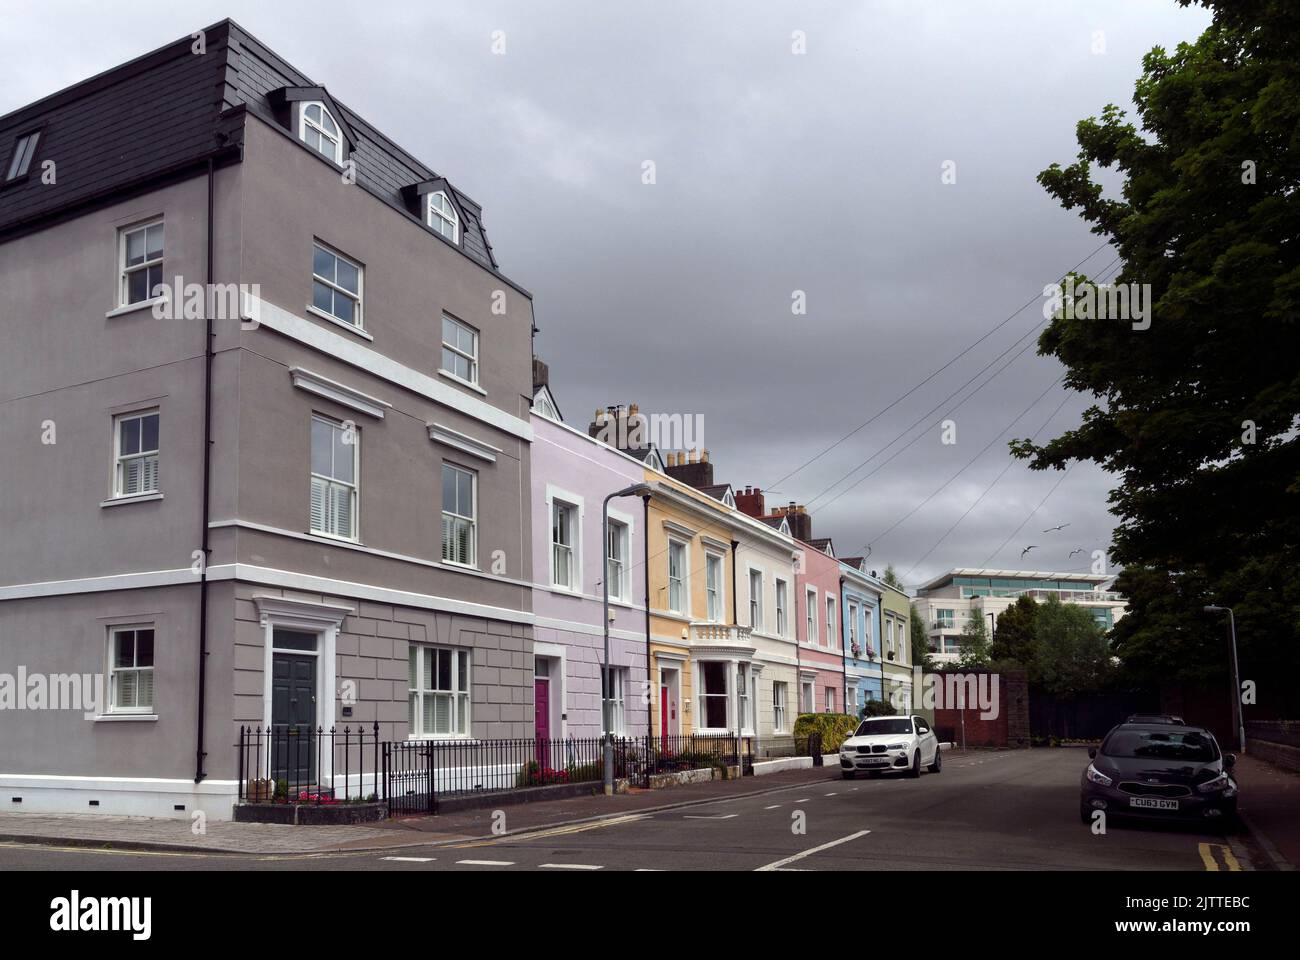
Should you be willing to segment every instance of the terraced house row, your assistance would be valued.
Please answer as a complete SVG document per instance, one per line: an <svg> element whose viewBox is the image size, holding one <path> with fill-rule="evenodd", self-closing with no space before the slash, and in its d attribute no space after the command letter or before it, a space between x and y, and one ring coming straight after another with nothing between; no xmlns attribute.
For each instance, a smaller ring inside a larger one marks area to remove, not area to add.
<svg viewBox="0 0 1300 960"><path fill-rule="evenodd" d="M614 406L582 430L565 422L534 347L533 298L498 265L478 203L233 22L224 21L0 118L0 530L0 784L5 802L29 810L229 816L236 793L236 738L243 727L361 727L390 742L721 732L753 737L759 754L791 753L798 712L855 710L910 668L906 598L812 533L810 516L794 504L768 509L760 491L715 483L707 452L621 449L592 435L636 410ZM604 588L612 603L610 668L604 669ZM612 501L608 536L601 531L603 498L631 486L638 494Z"/></svg>

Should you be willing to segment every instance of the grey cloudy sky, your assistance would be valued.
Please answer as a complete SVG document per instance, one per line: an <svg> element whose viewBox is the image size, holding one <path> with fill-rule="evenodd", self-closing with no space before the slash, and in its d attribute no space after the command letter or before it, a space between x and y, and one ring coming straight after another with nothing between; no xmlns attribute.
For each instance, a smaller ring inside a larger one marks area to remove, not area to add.
<svg viewBox="0 0 1300 960"><path fill-rule="evenodd" d="M810 503L816 536L832 536L842 556L872 545L872 565L894 563L910 585L952 566L981 566L1060 478L1014 464L951 534L938 541L1008 464L1002 440L887 536L878 536L948 481L1064 371L1031 348L954 413L958 443L943 446L936 427L862 483L842 491L922 431L921 425L834 486L1042 320L1039 300L932 381L809 467L785 476L889 404L1095 249L1100 242L1074 214L1060 209L1033 180L1048 163L1074 159L1074 124L1112 101L1128 108L1144 52L1196 37L1209 14L1164 0L882 2L477 2L95 2L6 0L0 51L0 114L229 15L479 202L502 269L535 295L539 355L550 363L554 390L568 420L581 428L600 404L638 401L644 411L700 414L719 480L774 489L769 501ZM1084 554L1109 542L1108 475L1087 463L1076 468L991 565L1061 570L1087 568ZM1023 437L1039 427L1066 395L1050 389L1007 435ZM1049 433L1068 427L1090 400L1075 396L1050 421ZM794 290L807 292L807 316L790 313ZM1114 258L1104 249L1084 266L1098 271ZM640 182L645 160L656 163L656 184ZM806 54L790 51L795 30L806 34ZM941 183L941 166L956 163L956 184ZM504 31L505 55L491 51L493 31ZM1093 52L1096 30L1104 33L1104 53ZM1040 545L1022 565L1020 550Z"/></svg>

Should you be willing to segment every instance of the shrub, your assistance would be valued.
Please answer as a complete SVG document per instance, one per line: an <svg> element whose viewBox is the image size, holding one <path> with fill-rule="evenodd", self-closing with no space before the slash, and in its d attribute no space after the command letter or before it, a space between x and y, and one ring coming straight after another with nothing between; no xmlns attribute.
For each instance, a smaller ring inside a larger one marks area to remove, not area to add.
<svg viewBox="0 0 1300 960"><path fill-rule="evenodd" d="M796 741L807 738L814 734L821 734L821 749L824 754L837 751L842 742L856 730L859 721L854 717L849 715L836 713L800 714L796 720L793 732Z"/></svg>

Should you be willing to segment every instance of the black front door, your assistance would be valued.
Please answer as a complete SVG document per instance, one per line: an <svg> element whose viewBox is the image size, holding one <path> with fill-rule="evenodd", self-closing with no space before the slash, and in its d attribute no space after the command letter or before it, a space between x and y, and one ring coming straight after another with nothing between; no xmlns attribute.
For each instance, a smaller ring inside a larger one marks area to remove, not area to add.
<svg viewBox="0 0 1300 960"><path fill-rule="evenodd" d="M314 733L316 717L316 656L276 652L273 656L272 725L272 775L274 779L286 781L290 791L296 787L313 785L315 780L314 764L316 751Z"/></svg>

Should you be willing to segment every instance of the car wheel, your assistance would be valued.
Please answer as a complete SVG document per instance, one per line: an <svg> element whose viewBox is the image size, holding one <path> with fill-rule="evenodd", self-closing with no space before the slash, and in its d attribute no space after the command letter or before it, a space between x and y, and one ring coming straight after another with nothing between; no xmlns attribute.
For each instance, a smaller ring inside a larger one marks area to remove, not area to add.
<svg viewBox="0 0 1300 960"><path fill-rule="evenodd" d="M910 778L919 778L921 774L921 756L919 748L914 754L913 761L909 774Z"/></svg>
<svg viewBox="0 0 1300 960"><path fill-rule="evenodd" d="M941 748L936 744L933 763L929 765L928 770L932 773L941 773Z"/></svg>
<svg viewBox="0 0 1300 960"><path fill-rule="evenodd" d="M856 774L855 771L842 770L842 778L846 780L850 780L854 779Z"/></svg>

